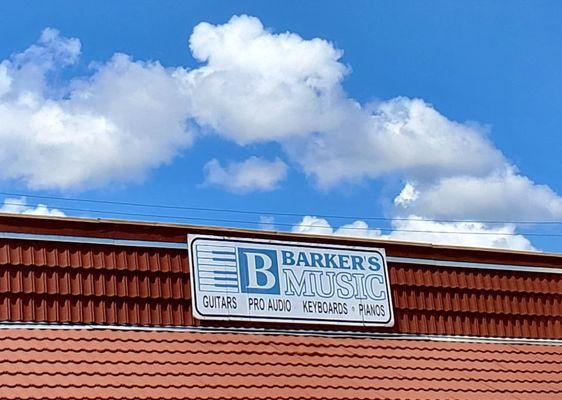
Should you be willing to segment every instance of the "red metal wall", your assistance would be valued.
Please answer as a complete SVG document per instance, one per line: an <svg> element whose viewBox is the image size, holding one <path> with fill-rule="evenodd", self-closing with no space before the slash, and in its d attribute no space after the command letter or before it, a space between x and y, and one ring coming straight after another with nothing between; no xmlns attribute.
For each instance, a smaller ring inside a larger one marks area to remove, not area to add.
<svg viewBox="0 0 562 400"><path fill-rule="evenodd" d="M0 244L0 320L7 321L140 325L170 325L187 326L211 324L193 320L191 313L189 271L186 250L121 247L116 246L1 239ZM562 339L562 275L437 267L421 265L389 264L396 323L392 329L368 329L374 331L409 333ZM309 325L302 329L314 328Z"/></svg>

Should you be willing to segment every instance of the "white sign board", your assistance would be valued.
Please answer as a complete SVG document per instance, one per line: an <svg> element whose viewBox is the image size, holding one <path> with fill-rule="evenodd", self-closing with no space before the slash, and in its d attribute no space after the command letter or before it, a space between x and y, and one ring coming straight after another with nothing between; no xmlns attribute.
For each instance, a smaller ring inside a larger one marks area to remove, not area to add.
<svg viewBox="0 0 562 400"><path fill-rule="evenodd" d="M393 326L394 320L385 253L383 249L377 249L249 239L195 235L188 235L191 272L193 315L199 319L232 320L372 326Z"/></svg>

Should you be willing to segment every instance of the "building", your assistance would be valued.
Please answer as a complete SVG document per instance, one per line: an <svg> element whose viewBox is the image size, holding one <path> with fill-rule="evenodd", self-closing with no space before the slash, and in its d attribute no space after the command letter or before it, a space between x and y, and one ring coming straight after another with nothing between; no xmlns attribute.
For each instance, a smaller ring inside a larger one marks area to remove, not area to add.
<svg viewBox="0 0 562 400"><path fill-rule="evenodd" d="M562 255L558 255L288 234L180 225L4 215L0 217L0 318L3 322L0 343L0 398L12 399L431 399L562 399ZM293 242L311 246L322 245L352 246L366 252L379 248L385 249L394 321L392 326L343 325L233 320L203 320L194 318L187 237L194 234Z"/></svg>

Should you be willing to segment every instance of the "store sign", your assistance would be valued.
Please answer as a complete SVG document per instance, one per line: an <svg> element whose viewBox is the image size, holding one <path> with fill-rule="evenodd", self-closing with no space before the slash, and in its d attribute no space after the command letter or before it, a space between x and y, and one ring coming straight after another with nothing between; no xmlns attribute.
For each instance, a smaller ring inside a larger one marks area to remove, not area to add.
<svg viewBox="0 0 562 400"><path fill-rule="evenodd" d="M349 325L393 326L393 314L385 253L383 249L376 249L340 246L194 235L188 235L191 272L191 280L194 317L201 319L236 320Z"/></svg>

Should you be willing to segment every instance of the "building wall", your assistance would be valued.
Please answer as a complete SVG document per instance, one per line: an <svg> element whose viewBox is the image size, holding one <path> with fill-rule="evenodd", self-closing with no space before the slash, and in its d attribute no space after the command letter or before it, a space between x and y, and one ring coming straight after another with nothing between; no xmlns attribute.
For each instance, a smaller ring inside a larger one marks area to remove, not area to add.
<svg viewBox="0 0 562 400"><path fill-rule="evenodd" d="M195 321L191 314L189 270L187 250L28 240L0 239L0 321L167 326L225 325L220 322ZM355 328L372 332L383 332L562 339L562 275L498 270L465 269L400 263L388 263L396 322L394 328ZM0 231L153 240L185 241L188 232L267 236L258 232L222 231L185 227L165 227L110 223L106 226L82 221L56 221L49 226L44 220L0 218ZM327 241L385 247L389 255L405 257L422 257L483 262L524 263L555 268L560 264L560 257L517 253L483 251L425 246L366 242L326 238ZM334 330L334 327L310 326L289 326L242 323L228 325ZM325 240L320 238L305 238L285 235L284 238L314 241Z"/></svg>

